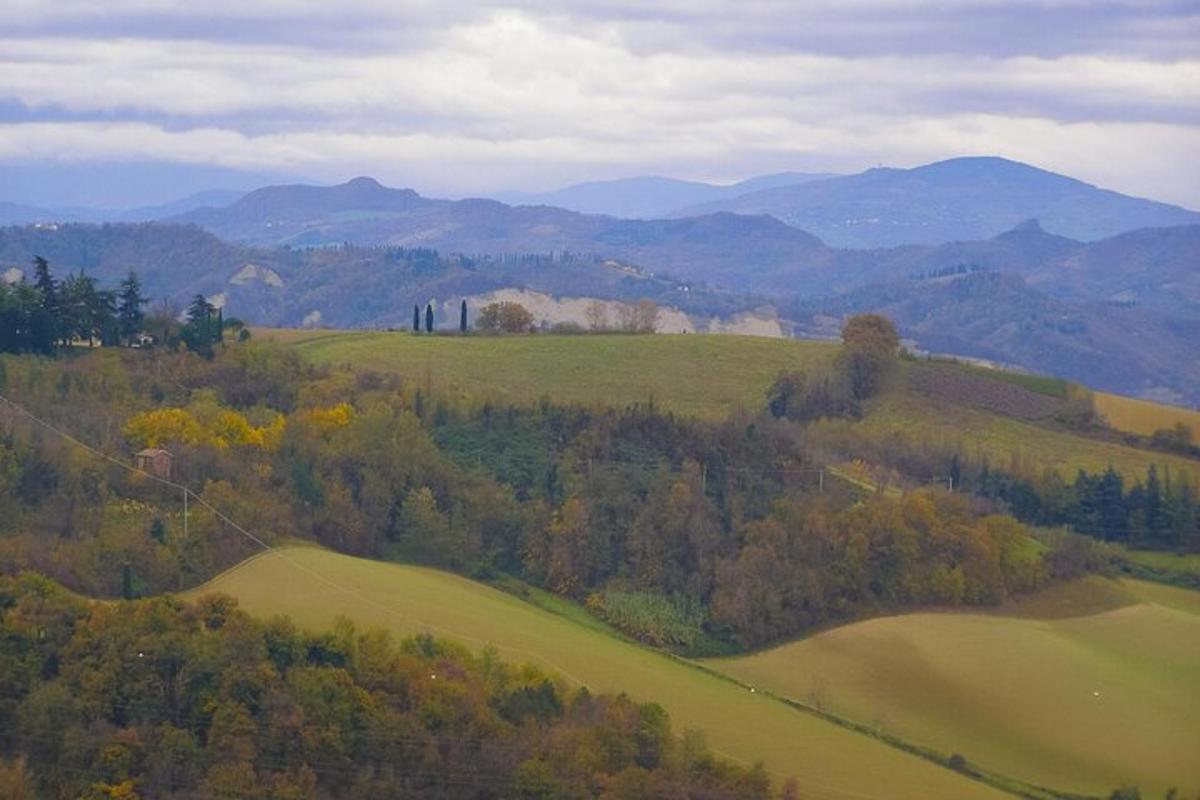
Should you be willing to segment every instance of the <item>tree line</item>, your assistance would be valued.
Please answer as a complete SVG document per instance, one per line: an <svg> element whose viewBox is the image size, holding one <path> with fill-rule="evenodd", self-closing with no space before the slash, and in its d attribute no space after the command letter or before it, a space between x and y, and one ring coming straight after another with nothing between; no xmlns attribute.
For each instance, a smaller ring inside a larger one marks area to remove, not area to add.
<svg viewBox="0 0 1200 800"><path fill-rule="evenodd" d="M552 325L542 322L541 329L554 333L654 333L657 329L660 313L658 305L649 299L643 299L635 303L616 303L615 323L610 319L609 308L612 304L601 301L591 301L585 311L587 327L571 322L562 322ZM530 334L539 331L539 326L532 312L523 304L513 301L495 301L481 307L473 329L480 333L490 335ZM422 311L420 304L414 304L411 325L411 332L432 334L435 330L435 310L432 302L428 302ZM465 334L470 332L467 301L463 299L460 303L458 333Z"/></svg>
<svg viewBox="0 0 1200 800"><path fill-rule="evenodd" d="M250 335L240 321L224 319L223 309L216 308L200 293L194 296L185 314L186 322L181 326L166 307L149 318L143 308L151 301L143 295L140 279L131 270L115 289L100 288L94 278L82 272L57 279L45 258L34 257L32 284L22 279L12 284L0 283L0 352L52 355L74 345L93 346L148 346L155 343L177 348L181 345L206 357L212 357L214 345L221 342L228 326L234 328L243 339Z"/></svg>
<svg viewBox="0 0 1200 800"><path fill-rule="evenodd" d="M141 286L136 274L130 272L116 290L99 288L95 279L81 272L60 280L54 277L46 260L38 256L33 260L34 276L32 284L22 280L12 284L0 284L0 352L51 354L73 342L106 344L130 343L141 330L144 319L143 307L148 301L141 295Z"/></svg>

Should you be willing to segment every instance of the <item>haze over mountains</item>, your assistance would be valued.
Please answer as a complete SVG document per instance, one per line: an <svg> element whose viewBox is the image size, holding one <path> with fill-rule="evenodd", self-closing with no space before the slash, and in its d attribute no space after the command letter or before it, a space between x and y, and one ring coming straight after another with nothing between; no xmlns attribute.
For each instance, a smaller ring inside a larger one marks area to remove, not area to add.
<svg viewBox="0 0 1200 800"><path fill-rule="evenodd" d="M338 186L285 185L192 197L176 204L126 213L128 220L167 217L170 225L45 225L0 231L0 271L16 276L36 253L50 258L59 271L85 268L111 283L130 267L143 273L150 293L181 301L197 291L222 300L234 314L262 324L404 327L414 302L515 290L567 298L651 299L689 316L696 330L748 315L799 335L833 335L842 315L873 309L889 313L916 347L997 361L1086 381L1116 391L1200 404L1200 369L1193 354L1200 337L1200 213L1125 196L1003 159L957 159L911 170L873 170L854 176L775 175L739 184L750 193L695 207L697 215L652 219L629 219L544 205L509 205L491 199L441 200L360 177ZM636 211L735 188L649 178L581 185L558 193L566 202ZM861 243L888 243L851 249L836 247L852 234ZM769 205L780 215L732 213L728 208L763 211ZM0 220L19 221L19 212L0 206ZM820 236L797 225L799 218L812 221Z"/></svg>
<svg viewBox="0 0 1200 800"><path fill-rule="evenodd" d="M744 214L767 214L812 233L830 245L842 247L874 247L979 239L997 235L1027 218L1037 218L1047 230L1079 240L1094 240L1132 229L1199 223L1200 214L1183 208L1108 191L1074 179L1002 158L956 158L912 169L875 168L859 174L757 191L737 197L679 209L675 217L726 211Z"/></svg>
<svg viewBox="0 0 1200 800"><path fill-rule="evenodd" d="M511 205L547 205L590 214L600 214L625 218L644 219L667 217L688 206L735 198L742 195L778 187L796 185L835 176L828 173L785 172L752 178L728 185L722 185L657 176L630 178L606 181L585 182L547 193L531 193L511 192L495 194L492 198Z"/></svg>

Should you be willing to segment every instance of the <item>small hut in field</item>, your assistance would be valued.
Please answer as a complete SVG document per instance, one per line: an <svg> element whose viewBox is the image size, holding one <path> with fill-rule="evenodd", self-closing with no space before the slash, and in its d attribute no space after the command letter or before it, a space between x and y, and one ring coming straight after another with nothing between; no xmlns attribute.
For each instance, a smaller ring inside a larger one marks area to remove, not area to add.
<svg viewBox="0 0 1200 800"><path fill-rule="evenodd" d="M169 451L159 448L146 448L135 454L135 464L138 469L159 478L167 479L171 477L173 457Z"/></svg>

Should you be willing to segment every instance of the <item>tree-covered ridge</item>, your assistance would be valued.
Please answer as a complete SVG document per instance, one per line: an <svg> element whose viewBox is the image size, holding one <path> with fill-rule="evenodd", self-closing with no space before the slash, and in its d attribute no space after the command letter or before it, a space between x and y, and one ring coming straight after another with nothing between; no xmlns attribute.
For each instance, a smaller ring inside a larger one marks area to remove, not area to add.
<svg viewBox="0 0 1200 800"><path fill-rule="evenodd" d="M84 453L13 412L2 418L0 498L11 511L0 523L0 564L41 570L74 588L99 595L145 594L191 586L260 548L228 519L268 544L297 538L315 541L342 552L431 564L483 578L511 575L578 600L634 637L693 651L754 645L834 620L928 603L992 604L1054 578L1056 571L1013 521L944 491L929 490L898 498L865 492L850 482L820 479L820 450L799 426L764 414L733 416L720 424L682 419L647 406L602 412L550 403L505 407L434 395L400 376L307 366L289 351L244 341L230 344L210 362L191 353L110 350L71 360L3 359L5 394L121 461L143 446L166 446L174 455L174 479L195 493L185 530L181 492Z"/></svg>
<svg viewBox="0 0 1200 800"><path fill-rule="evenodd" d="M663 797L766 798L770 783L763 770L737 767L712 757L696 737L674 735L664 710L619 696L594 695L531 668L506 665L487 650L478 656L426 636L395 643L386 632L357 632L348 621L323 635L299 631L285 617L259 623L237 610L230 597L210 596L190 605L168 598L111 604L81 601L39 575L0 578L0 796L14 800L37 797L150 798L226 797L301 800L320 798L658 798Z"/></svg>

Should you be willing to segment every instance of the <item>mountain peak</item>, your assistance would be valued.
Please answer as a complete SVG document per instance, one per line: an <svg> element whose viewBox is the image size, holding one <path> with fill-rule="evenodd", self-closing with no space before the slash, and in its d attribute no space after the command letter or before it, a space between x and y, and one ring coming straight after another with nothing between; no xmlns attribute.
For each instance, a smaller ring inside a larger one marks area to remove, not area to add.
<svg viewBox="0 0 1200 800"><path fill-rule="evenodd" d="M366 176L358 176L351 179L343 185L349 188L362 189L384 189L383 185L372 177Z"/></svg>
<svg viewBox="0 0 1200 800"><path fill-rule="evenodd" d="M1013 228L1011 232L1016 233L1043 233L1044 230L1037 218L1030 218L1020 223Z"/></svg>

